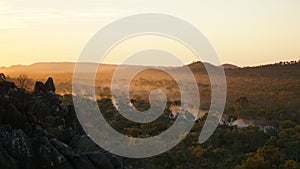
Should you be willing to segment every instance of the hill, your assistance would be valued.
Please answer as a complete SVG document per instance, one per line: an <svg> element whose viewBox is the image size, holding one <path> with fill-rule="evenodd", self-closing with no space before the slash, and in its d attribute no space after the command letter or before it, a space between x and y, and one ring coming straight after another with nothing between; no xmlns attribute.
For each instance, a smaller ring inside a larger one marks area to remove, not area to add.
<svg viewBox="0 0 300 169"><path fill-rule="evenodd" d="M273 64L250 67L238 67L228 64L224 64L227 83L227 102L228 106L241 96L245 96L259 105L272 107L276 105L281 108L290 109L300 108L299 98L300 96L300 62L282 62ZM71 93L72 83L72 74L75 64L70 62L62 63L38 63L26 66L22 65L13 66L4 68L0 68L0 72L10 76L16 82L15 78L21 74L27 74L33 80L45 81L48 76L53 77L57 86L57 92L61 94L67 93ZM155 67L144 67L145 70L136 74L130 86L132 90L131 94L137 97L142 97L147 98L150 91L157 88L163 89L172 100L180 99L180 92L176 83L172 77L160 70L156 70ZM187 65L192 71L197 81L201 98L201 103L203 107L209 106L210 96L210 81L206 71L205 67L209 67L213 70L217 70L220 68L209 63L195 62ZM99 93L106 87L110 88L112 79L115 71L118 65L101 65L98 70L96 81L96 92ZM126 65L121 67L120 76L126 76L128 72L136 70L142 66ZM186 79L186 75L181 71L181 67L163 67L176 73L180 79ZM90 75L90 67L95 66L95 63L83 63L85 68L86 78Z"/></svg>
<svg viewBox="0 0 300 169"><path fill-rule="evenodd" d="M224 69L233 69L240 68L238 66L231 64L224 64L222 65Z"/></svg>
<svg viewBox="0 0 300 169"><path fill-rule="evenodd" d="M15 65L8 67L2 67L0 68L0 72L3 72L9 74L11 73L12 74L23 72L24 73L62 73L73 72L75 67L75 63L71 62L39 62L41 63L36 63L29 65ZM90 67L94 66L98 66L97 65L96 63L91 63L85 62L87 63L79 63L84 67L83 71L85 72L89 72L91 71ZM107 65L103 64L105 65L101 65L103 69L108 69L108 70L113 68L117 66L113 65Z"/></svg>

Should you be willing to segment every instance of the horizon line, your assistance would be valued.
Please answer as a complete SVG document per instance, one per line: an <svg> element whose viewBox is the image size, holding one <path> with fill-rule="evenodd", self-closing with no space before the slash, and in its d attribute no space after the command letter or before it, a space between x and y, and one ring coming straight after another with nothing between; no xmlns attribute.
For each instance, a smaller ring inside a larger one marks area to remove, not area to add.
<svg viewBox="0 0 300 169"><path fill-rule="evenodd" d="M288 60L277 61L273 62L265 63L254 65L241 66L239 65L227 62L223 63L220 65L215 65L211 63L207 62L197 61L193 61L189 63L181 65L159 65L161 66L149 65L131 64L125 64L128 66L138 66L157 67L175 67L186 66L190 65L194 63L200 62L212 65L218 67L218 66L227 65L232 65L240 68L255 67L261 66L268 65L276 64L282 62L282 63L289 62L294 62L292 61L300 62L300 58L297 60L294 59ZM59 63L57 64L64 63L70 63L77 64L75 63L93 64L98 64L100 63L92 62L83 62L65 61L44 61L46 62L40 61L42 62L35 62L27 64L13 64L8 66L2 65L0 65L0 68L9 68L17 66L31 66L35 64L44 64ZM106 65L118 66L121 64L113 63L103 63L101 64Z"/></svg>

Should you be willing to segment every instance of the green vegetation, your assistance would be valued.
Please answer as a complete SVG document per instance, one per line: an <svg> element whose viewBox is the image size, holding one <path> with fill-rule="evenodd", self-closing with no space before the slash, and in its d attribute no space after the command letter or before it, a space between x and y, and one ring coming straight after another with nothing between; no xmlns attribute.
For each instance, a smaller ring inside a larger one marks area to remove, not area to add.
<svg viewBox="0 0 300 169"><path fill-rule="evenodd" d="M194 126L189 134L182 142L172 149L160 155L154 157L143 159L135 159L123 158L123 161L126 166L132 166L136 168L179 169L221 168L250 169L268 169L272 168L277 169L282 169L299 168L300 164L300 127L298 119L287 115L283 118L278 120L275 127L268 130L258 126L252 126L241 128L233 125L229 125L231 121L225 120L225 124L220 124L217 129L209 140L203 144L198 144L198 139L201 129L204 124L206 115L196 121ZM150 123L142 124L133 123L120 115L113 105L111 99L106 98L98 101L99 106L107 121L118 131L129 136L136 137L147 137L158 134L165 130L176 120L170 117L171 111L167 107L164 114L154 121ZM242 117L249 117L258 115L265 110L252 103L244 96L236 100L235 104L227 108L226 116L236 116L236 119ZM141 110L146 110L150 107L147 102L134 100L136 106ZM262 115L268 118L270 114L280 115L282 111L276 112L269 111ZM169 103L169 105L178 103ZM252 113L258 113L255 115Z"/></svg>

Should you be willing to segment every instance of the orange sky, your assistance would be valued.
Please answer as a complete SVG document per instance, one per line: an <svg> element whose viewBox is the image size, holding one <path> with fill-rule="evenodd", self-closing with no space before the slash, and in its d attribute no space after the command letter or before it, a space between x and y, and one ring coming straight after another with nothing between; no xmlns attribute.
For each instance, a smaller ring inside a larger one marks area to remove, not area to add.
<svg viewBox="0 0 300 169"><path fill-rule="evenodd" d="M8 66L18 64L29 64L37 62L49 62L70 61L75 62L79 56L82 49L88 40L100 29L104 26L122 17L145 12L155 12L169 14L184 19L195 26L207 37L218 53L222 62L235 64L240 66L257 65L277 62L283 60L299 60L300 56L300 1L296 0L222 0L200 1L190 1L168 0L163 1L155 0L150 1L138 0L125 0L121 1L113 0L106 0L100 1L96 0L86 1L81 0L75 1L68 0L64 1L50 0L41 1L33 0L20 1L8 0L0 0L0 53L1 59L0 66ZM182 49L182 60L188 63L194 60ZM161 48L172 49L178 49L175 44L169 41L171 43L164 43ZM118 63L122 57L115 56L107 60L108 63ZM124 55L120 51L119 55Z"/></svg>

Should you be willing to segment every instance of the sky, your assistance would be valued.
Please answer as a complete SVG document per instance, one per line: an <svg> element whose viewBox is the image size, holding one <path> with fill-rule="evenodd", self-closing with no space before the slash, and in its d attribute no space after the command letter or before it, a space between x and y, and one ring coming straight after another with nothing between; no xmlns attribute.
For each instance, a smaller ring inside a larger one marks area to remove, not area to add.
<svg viewBox="0 0 300 169"><path fill-rule="evenodd" d="M37 62L60 62L65 61L76 62L83 48L90 38L99 30L106 25L123 17L141 13L161 13L171 15L185 20L193 25L206 36L218 54L222 63L229 63L241 66L248 66L272 63L281 61L300 60L300 0L294 0L192 0L119 0L66 0L62 1L54 0L0 0L0 55L1 57L0 66L7 66L21 64L31 64ZM173 50L180 50L184 63L191 63L194 59L185 49L177 48L176 44L166 40L164 44L166 49ZM114 55L104 61L114 64L120 62L119 56ZM144 41L150 41L154 43L162 40L155 38L144 37ZM117 54L123 55L122 51ZM131 43L137 41L132 40Z"/></svg>

